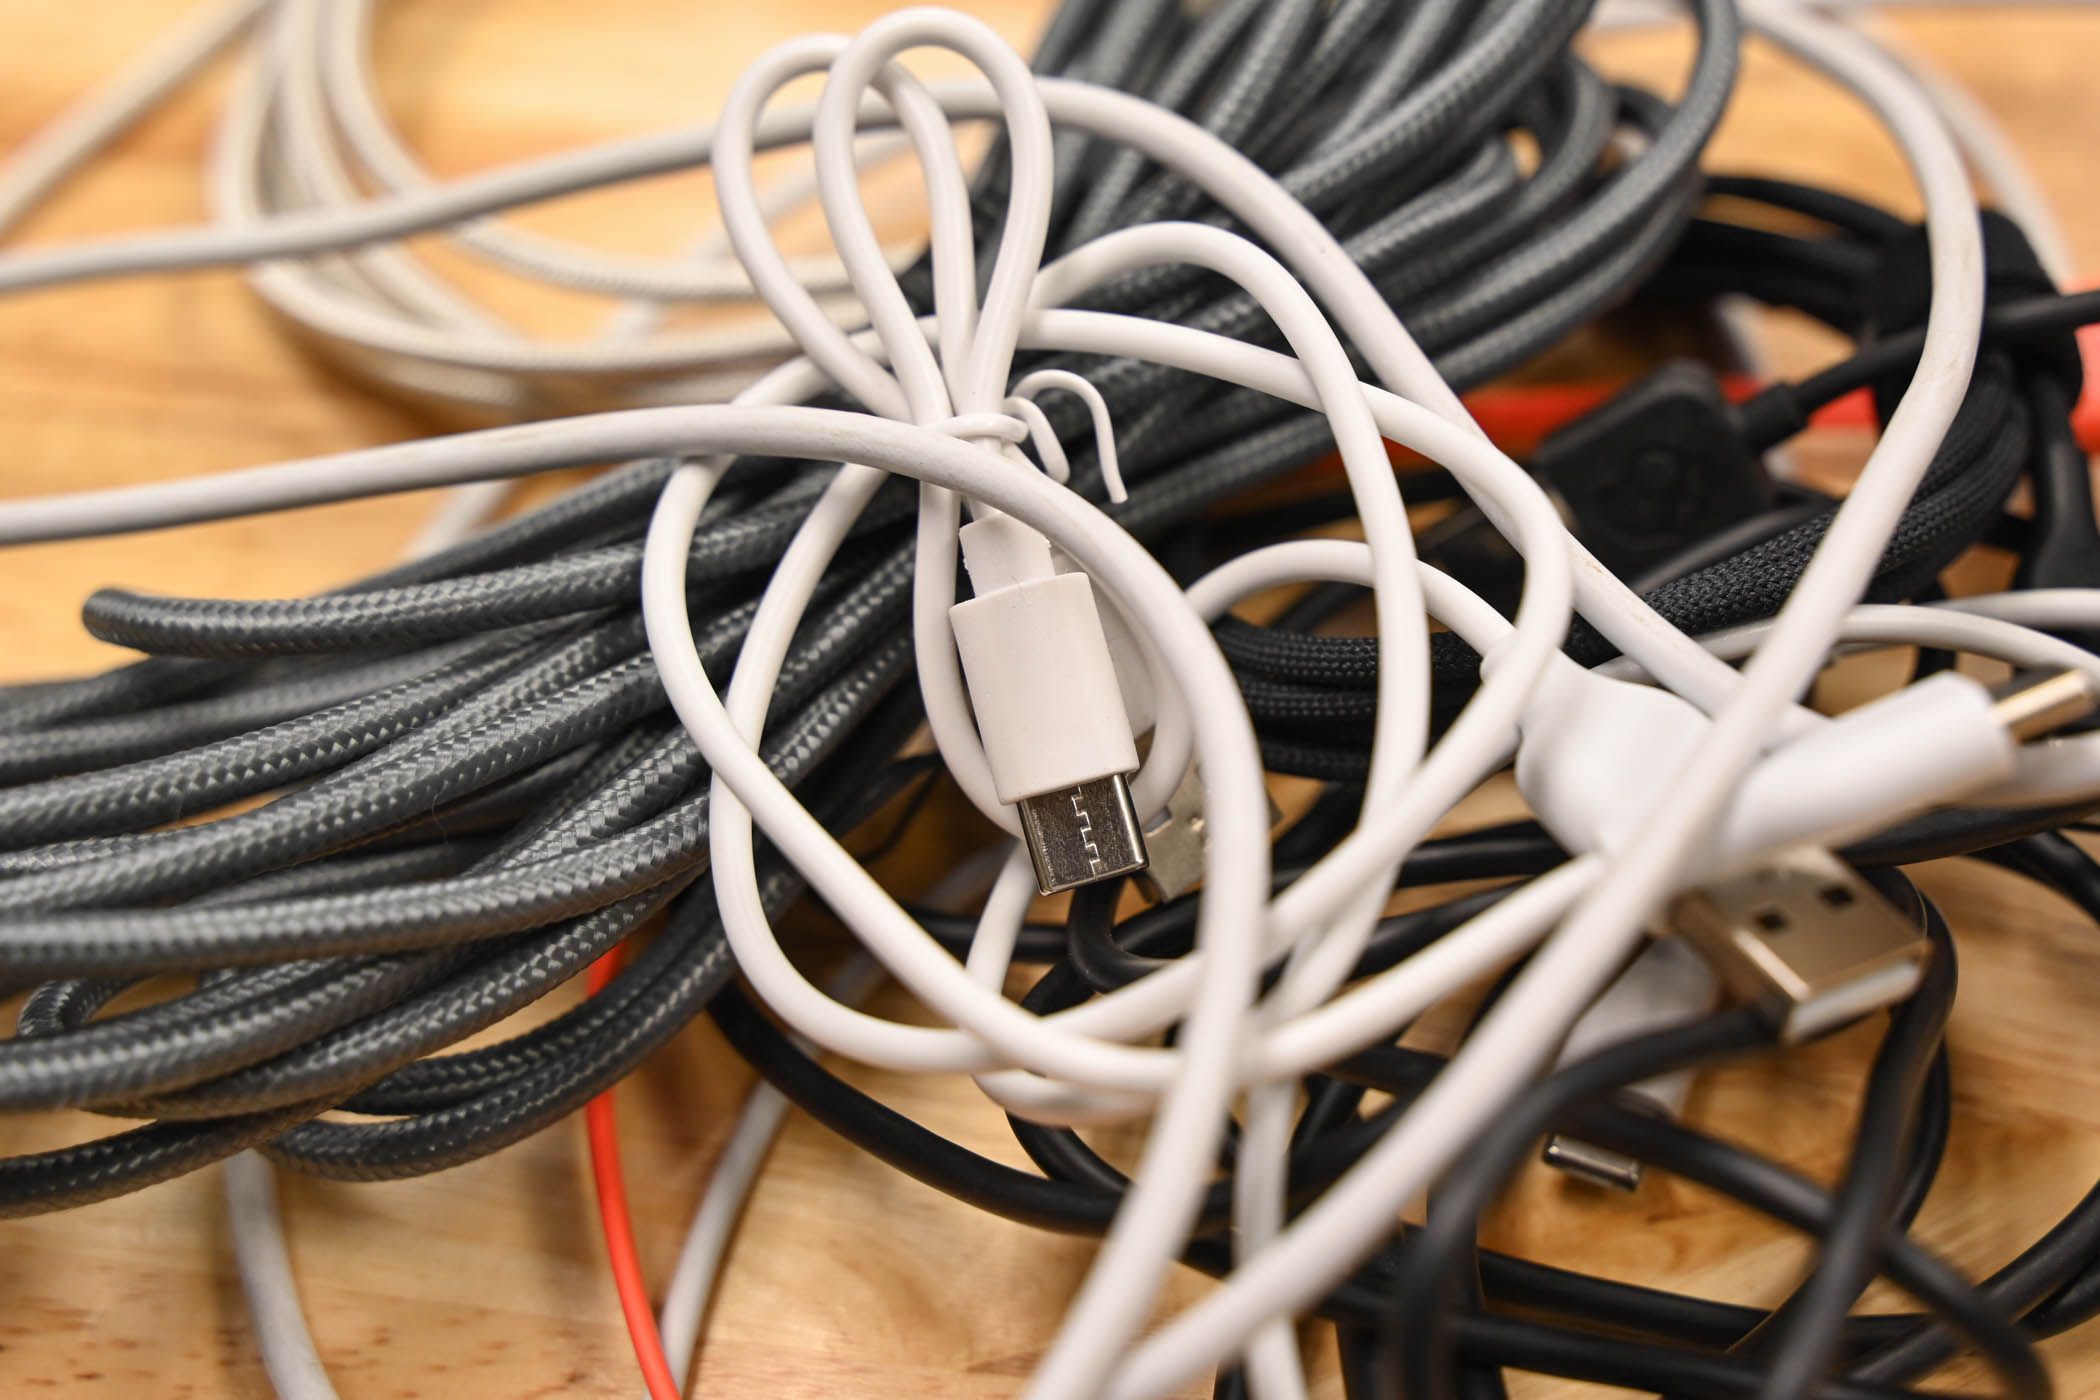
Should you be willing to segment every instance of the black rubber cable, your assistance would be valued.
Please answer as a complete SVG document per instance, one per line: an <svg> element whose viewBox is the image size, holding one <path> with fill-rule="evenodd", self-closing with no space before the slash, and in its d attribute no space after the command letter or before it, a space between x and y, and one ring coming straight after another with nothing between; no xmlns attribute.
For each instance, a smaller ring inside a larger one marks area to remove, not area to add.
<svg viewBox="0 0 2100 1400"><path fill-rule="evenodd" d="M1120 1197L1089 1186L1017 1170L940 1137L838 1080L797 1049L732 987L717 998L709 1010L727 1040L779 1090L824 1125L890 1165L956 1199L1019 1222L1062 1233L1096 1233L1106 1228ZM1652 1389L1749 1393L1759 1373L1739 1360L1677 1348L1619 1341L1567 1328L1476 1314L1456 1319L1460 1346L1469 1357L1546 1373ZM1374 1276L1345 1286L1318 1309L1326 1315L1374 1326L1383 1319L1383 1279ZM1189 1251L1190 1264L1220 1273L1231 1263L1229 1250L1199 1242ZM1858 1398L1903 1392L1833 1381L1814 1393ZM1741 1184L1753 1193L1771 1179L1746 1171ZM1815 1189L1781 1171L1779 1180L1813 1194Z"/></svg>
<svg viewBox="0 0 2100 1400"><path fill-rule="evenodd" d="M1838 1351L1846 1317L1878 1269L1881 1235L1895 1217L1901 1189L1904 1146L1914 1130L1912 1118L1943 1036L1954 994L1953 944L1941 928L1933 941L1934 953L1918 991L1895 1012L1870 1078L1848 1166L1836 1193L1833 1223L1820 1241L1817 1261L1805 1285L1777 1311L1766 1326L1743 1340L1753 1354L1770 1357L1771 1367L1759 1391L1764 1400L1783 1400L1827 1373Z"/></svg>

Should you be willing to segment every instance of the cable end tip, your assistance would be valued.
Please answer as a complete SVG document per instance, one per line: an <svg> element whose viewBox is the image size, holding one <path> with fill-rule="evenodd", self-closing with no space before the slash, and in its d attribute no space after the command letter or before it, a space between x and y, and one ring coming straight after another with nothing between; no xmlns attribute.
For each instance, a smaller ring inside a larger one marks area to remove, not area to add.
<svg viewBox="0 0 2100 1400"><path fill-rule="evenodd" d="M2056 672L2021 671L1993 690L1993 716L2016 741L2023 743L2038 739L2089 716L2100 708L2100 688L2091 676L2075 669Z"/></svg>
<svg viewBox="0 0 2100 1400"><path fill-rule="evenodd" d="M1109 878L1137 873L1147 867L1148 859L1142 830L1126 777L1119 774L1024 798L1018 805L1040 892L1046 896Z"/></svg>
<svg viewBox="0 0 2100 1400"><path fill-rule="evenodd" d="M1644 1166L1638 1159L1561 1134L1555 1134L1547 1140L1541 1155L1544 1163L1573 1178L1595 1185L1627 1193L1635 1192L1643 1181Z"/></svg>

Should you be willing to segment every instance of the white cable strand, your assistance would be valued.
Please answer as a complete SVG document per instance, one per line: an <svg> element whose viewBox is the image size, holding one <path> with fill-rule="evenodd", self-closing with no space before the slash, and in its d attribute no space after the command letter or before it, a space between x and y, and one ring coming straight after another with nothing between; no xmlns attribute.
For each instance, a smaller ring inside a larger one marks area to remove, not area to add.
<svg viewBox="0 0 2100 1400"><path fill-rule="evenodd" d="M229 1158L221 1169L236 1260L257 1343L273 1389L282 1400L336 1400L337 1395L313 1342L302 1307L286 1244L271 1163L257 1151L246 1151Z"/></svg>
<svg viewBox="0 0 2100 1400"><path fill-rule="evenodd" d="M207 63L241 35L274 0L212 0L160 38L130 66L46 125L13 153L0 174L0 236L5 236L72 174L191 79Z"/></svg>
<svg viewBox="0 0 2100 1400"><path fill-rule="evenodd" d="M792 1105L780 1092L761 1079L753 1086L731 1132L717 1156L664 1294L659 1315L659 1335L672 1374L692 1386L690 1375L699 1347L705 1317L730 1245L768 1155ZM872 963L856 956L832 975L826 991L845 1004L863 1002L879 981ZM798 1049L809 1051L807 1042L796 1041Z"/></svg>
<svg viewBox="0 0 2100 1400"><path fill-rule="evenodd" d="M1372 1246L1360 1222L1392 1218L1547 1060L1559 1037L1622 961L1773 728L1773 721L1819 666L1954 415L1973 363L1983 308L1982 261L1976 203L1957 151L1915 85L1857 36L1779 0L1764 0L1746 15L1767 34L1851 88L1878 110L1912 162L1926 197L1933 272L1932 299L1920 364L1877 447L1775 623L1687 767L1613 858L1611 866L1402 1120L1258 1259L1136 1349L1110 1393L1120 1400L1162 1395L1233 1352L1250 1326L1306 1306Z"/></svg>
<svg viewBox="0 0 2100 1400"><path fill-rule="evenodd" d="M641 600L650 645L671 702L711 768L710 871L731 949L760 998L812 1045L890 1069L970 1074L1001 1107L1050 1122L1152 1119L1128 1196L1027 1393L1046 1400L1155 1397L1242 1353L1259 1400L1296 1400L1305 1390L1289 1323L1385 1235L1395 1215L1539 1069L1662 901L1719 859L1707 841L1766 754L1826 723L1790 700L1839 645L1913 640L2100 675L2100 661L2032 628L2093 625L2100 603L2082 590L1967 601L1944 608L1861 609L1855 601L1961 399L1981 322L1981 268L1972 191L1931 103L1869 42L1784 0L1753 5L1761 28L1868 99L1897 135L1926 192L1935 291L1919 373L1788 605L1772 623L1703 641L1681 635L1580 548L1537 483L1482 436L1404 328L1324 227L1253 163L1188 121L1126 95L1036 76L983 26L941 11L902 10L853 39L819 37L782 46L746 72L716 127L628 141L438 186L416 167L369 97L369 1L282 0L222 130L213 183L225 225L0 259L0 290L250 260L271 301L389 383L527 412L551 369L626 381L780 363L738 391L735 402L584 415L122 490L0 503L0 543L99 535L611 460L680 458L649 524ZM1075 563L1137 636L1163 716L1131 789L1148 814L1200 763L1207 829L1195 952L1134 983L1055 1015L1032 1016L1001 990L1035 886L1018 847L1005 849L966 961L933 939L767 770L755 747L795 632L825 571L874 491L895 474L921 483L913 610L919 681L940 756L973 804L1010 832L952 638L958 528L1011 516ZM1122 494L1105 403L1082 378L1011 373L1020 348L1127 356L1196 372L1317 409L1332 423L1365 542L1289 542L1230 561L1183 594L1141 545L1063 483L1068 467L1031 395L1058 388L1087 400L1112 496ZM1570 859L1393 968L1349 984L1402 860L1480 780L1508 764L1578 612L1664 688L1713 718L1635 837ZM1267 797L1252 725L1208 625L1253 590L1340 578L1372 589L1380 667L1366 805L1357 829L1289 886L1270 894ZM1285 1223L1289 1126L1295 1080L1393 1034L1455 990L1536 948L1534 961L1417 1104L1307 1211ZM700 514L732 454L844 463L777 562L727 686L718 693L694 652L685 565ZM487 222L515 204L713 159L723 226L687 266L606 259ZM1206 225L1161 224L1113 232L1044 267L1053 122L1124 142L1204 189L1275 252ZM893 1023L807 981L782 950L759 899L754 847L760 830L938 1024ZM1441 462L1525 561L1523 591L1513 619L1418 560L1382 436ZM596 341L525 342L391 243L433 229L522 272L635 298ZM1290 355L1140 318L1062 308L1116 274L1184 262L1231 277L1269 311ZM900 127L925 176L933 253L934 314L914 316L858 196L870 133ZM756 1095L703 1206L664 1312L667 1352L689 1358L712 1275L781 1110ZM1241 1265L1197 1305L1137 1340L1207 1188L1230 1107L1246 1100L1234 1202ZM751 179L755 152L808 139L821 203L837 260L784 258L768 227L784 205ZM1007 217L981 297L967 188L950 121L1001 119L1013 157ZM1989 799L2016 803L2100 787L2100 741L2076 737L2008 757ZM1448 624L1487 659L1480 688L1443 737L1428 744L1428 626ZM654 334L658 299L752 294L780 323L741 337ZM926 44L962 53L984 80L923 85L898 57ZM814 107L768 108L783 83L818 70L827 82ZM1825 815L1811 800L1759 839L1799 839ZM837 385L869 412L795 406ZM1342 334L1387 388L1356 380ZM842 329L845 308L865 308L868 330ZM1262 968L1281 967L1274 990L1256 999ZM361 201L366 179L396 192ZM1033 437L1044 472L1017 450Z"/></svg>

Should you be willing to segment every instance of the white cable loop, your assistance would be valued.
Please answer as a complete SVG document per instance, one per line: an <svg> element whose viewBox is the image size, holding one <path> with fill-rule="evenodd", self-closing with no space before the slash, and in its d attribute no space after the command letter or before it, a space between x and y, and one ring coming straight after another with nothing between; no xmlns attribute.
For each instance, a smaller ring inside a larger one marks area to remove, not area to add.
<svg viewBox="0 0 2100 1400"><path fill-rule="evenodd" d="M939 432L966 439L997 439L1012 449L1025 441L1034 447L1043 472L1058 485L1069 486L1071 479L1070 460L1045 412L1030 394L1055 388L1070 390L1083 398L1091 411L1096 451L1109 500L1116 504L1128 499L1114 447L1114 432L1107 405L1095 387L1079 375L1064 370L1046 369L1025 376L999 405L997 412L959 413L929 425ZM1020 465L1027 465L1026 459L1014 450L1007 454Z"/></svg>
<svg viewBox="0 0 2100 1400"><path fill-rule="evenodd" d="M574 372L632 393L680 393L688 371L756 376L731 403L582 416L146 488L0 505L0 542L133 529L416 486L486 480L606 459L679 458L650 523L643 567L643 620L668 696L711 768L710 877L738 964L767 1004L812 1044L892 1069L971 1074L995 1103L1047 1122L1152 1121L1126 1203L1028 1392L1045 1400L1156 1397L1249 1347L1258 1400L1300 1395L1288 1317L1326 1289L1539 1066L1646 912L1701 871L1698 829L1716 826L1763 751L1823 722L1789 706L1799 681L1838 645L1904 639L2100 673L2100 662L2033 628L2093 625L2100 605L2082 592L1965 601L1942 609L1855 609L1852 596L1958 399L1975 330L1973 203L1933 114L1870 47L1775 0L1754 7L1767 29L1876 100L1920 170L1931 210L1936 299L1920 377L1788 609L1768 629L1695 641L1668 625L1573 541L1538 483L1481 436L1427 358L1325 228L1253 163L1186 120L1123 94L1036 76L982 24L933 10L901 10L854 38L821 35L777 48L739 80L716 128L645 139L437 187L399 145L365 81L372 0L282 0L219 135L212 172L220 228L0 262L0 289L245 256L270 302L388 383L517 413L541 406L550 374ZM962 961L929 935L770 773L756 750L797 627L865 506L892 475L920 482L912 617L919 684L940 756L969 801L1011 833L962 676L950 619L963 510L1035 529L1112 604L1144 654L1159 720L1132 794L1150 816L1200 764L1207 830L1194 952L1119 990L1039 1018L1002 991L1036 886L1021 848L1005 848ZM1482 779L1508 764L1578 612L1665 689L1714 717L1696 761L1640 842L1570 859L1390 969L1351 982L1401 861ZM1068 488L1072 464L1037 399L1069 391L1086 403L1107 495L1126 497L1108 404L1094 384L1064 369L1013 374L1020 349L1130 357L1205 375L1318 410L1332 426L1364 541L1298 541L1243 555L1184 590L1111 517ZM1358 827L1292 884L1271 892L1267 797L1254 729L1209 625L1254 591L1319 578L1362 583L1373 592L1379 669L1370 770ZM1290 1096L1296 1079L1394 1035L1445 997L1538 948L1535 963L1426 1096L1307 1212L1285 1223ZM718 691L695 655L684 578L696 525L732 454L843 463L776 564L726 687ZM713 158L723 224L685 266L605 259L489 222L512 203ZM1053 120L1123 142L1204 190L1274 251L1207 224L1160 224L1110 233L1045 266ZM758 896L756 845L761 830L938 1024L891 1022L814 985L784 952ZM516 270L633 297L595 342L528 343L389 240L433 228ZM1513 618L1418 560L1385 439L1441 462L1525 562ZM1291 353L1067 304L1133 268L1189 264L1231 279L1267 311ZM1233 1210L1244 1266L1148 1339L1137 1338L1201 1204L1229 1112L1245 1110ZM859 196L869 153L905 149L919 162L929 199L934 310L916 315ZM951 121L1000 120L1012 157L1007 214L981 298L967 185ZM2100 740L2078 737L2020 752L1995 801L2100 791ZM1434 619L1493 661L1453 725L1430 743L1428 637ZM663 299L751 294L780 322L745 334L656 334ZM820 201L837 259L788 259L770 232L782 210L811 195ZM761 193L754 154L807 137L815 174ZM982 80L925 85L899 56L927 45L961 54ZM770 108L783 84L822 71L826 86L812 109ZM853 396L860 413L796 407L830 387ZM1381 382L1358 381L1341 332ZM1723 660L1755 651L1742 676Z"/></svg>
<svg viewBox="0 0 2100 1400"><path fill-rule="evenodd" d="M1099 468L1110 502L1119 504L1129 499L1116 450L1114 426L1107 403L1096 386L1074 371L1044 367L1023 376L1013 386L1002 407L1024 418L1030 424L1039 456L1052 479L1064 484L1070 482L1070 464L1036 399L1044 392L1061 389L1079 396L1089 410Z"/></svg>

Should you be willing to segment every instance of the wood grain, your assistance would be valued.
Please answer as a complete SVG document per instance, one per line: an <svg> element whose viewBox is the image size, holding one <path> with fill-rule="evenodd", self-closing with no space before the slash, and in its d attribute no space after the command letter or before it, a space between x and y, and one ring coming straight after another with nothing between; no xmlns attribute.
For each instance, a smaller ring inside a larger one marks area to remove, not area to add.
<svg viewBox="0 0 2100 1400"><path fill-rule="evenodd" d="M993 1220L917 1186L798 1120L778 1147L735 1248L703 1352L700 1393L725 1397L996 1396L1014 1393L1086 1265L1087 1247ZM432 1179L374 1186L287 1182L291 1240L319 1342L345 1398L634 1394L638 1388L596 1235L580 1133L562 1130ZM0 457L7 495L170 477L412 436L435 422L346 383L298 346L229 273L72 289L0 302ZM732 7L678 0L429 0L388 7L380 49L388 103L437 171L457 174L573 145L707 118L735 72L770 41L812 28L851 29L891 7L879 0L790 0ZM1946 1168L1922 1219L1922 1236L1968 1268L1992 1268L2044 1229L2100 1174L2100 938L2067 908L1998 875L1947 864L1923 875L1960 936L1964 974L1952 1035L1959 1110ZM267 1396L232 1270L215 1176L204 1174L84 1211L0 1225L0 1394ZM232 596L290 595L329 585L390 558L427 508L413 497L164 534L0 554L0 669L13 680L73 673L118 659L77 629L78 601L103 583ZM1750 1302L1780 1297L1806 1255L1799 1241L1695 1189L1661 1181L1632 1199L1606 1199L1533 1176L1493 1230L1498 1245L1620 1276ZM2084 267L2100 267L2100 200L2090 184L2092 136L2100 130L2100 16L2009 10L1907 17L1900 26L2000 114L2069 218ZM748 1077L708 1028L696 1025L621 1092L643 1259L662 1280ZM1817 80L1754 49L1713 164L1827 180L1907 208L1916 201L1885 137ZM197 0L0 0L0 147L11 147ZM63 193L16 238L28 246L198 219L198 169L223 79L181 97ZM1699 1088L1694 1116L1826 1176L1837 1167L1869 1037L1857 1032L1767 1066L1713 1074ZM569 201L522 216L527 225L631 250L674 250L711 210L704 176L685 176ZM1008 1161L1019 1159L998 1118L967 1084L853 1072L897 1108ZM1682 38L1644 34L1593 44L1608 71L1671 86L1685 61ZM2100 1328L2049 1345L2065 1395L2100 1396ZM49 1146L107 1129L98 1119L62 1116L0 1120L0 1151ZM478 280L534 326L579 325L585 302ZM1044 0L973 0L969 7L1025 45ZM1828 342L1795 328L1783 343L1804 364L1828 352ZM1818 445L1818 462L1840 467L1862 444L1841 439ZM1523 1396L1575 1395L1581 1387L1526 1381Z"/></svg>

